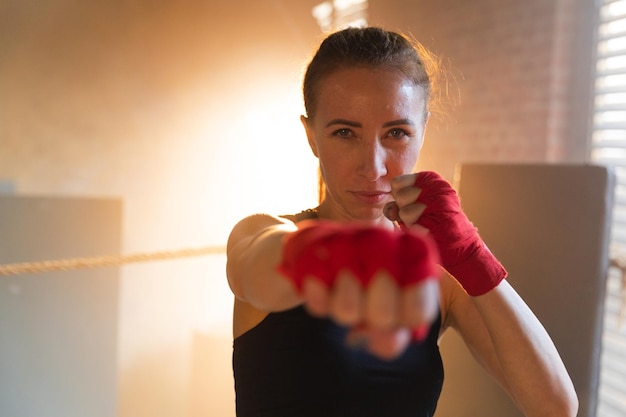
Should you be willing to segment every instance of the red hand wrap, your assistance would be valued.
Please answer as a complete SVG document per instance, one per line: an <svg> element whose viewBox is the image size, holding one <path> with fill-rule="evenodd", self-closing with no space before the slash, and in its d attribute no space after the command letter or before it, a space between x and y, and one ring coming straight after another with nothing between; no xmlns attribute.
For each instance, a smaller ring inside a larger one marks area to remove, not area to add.
<svg viewBox="0 0 626 417"><path fill-rule="evenodd" d="M439 255L434 242L428 237L412 232L403 232L368 226L338 223L318 220L299 223L297 231L286 235L283 248L283 259L277 270L293 282L298 291L302 290L304 278L310 276L322 281L331 289L339 272L344 269L352 273L364 287L367 287L375 274L380 271L386 271L402 288L426 280L439 278Z"/></svg>
<svg viewBox="0 0 626 417"><path fill-rule="evenodd" d="M490 251L479 236L477 229L469 220L462 210L459 198L452 186L435 172L426 171L418 174L414 185L422 190L416 201L427 206L416 223L428 229L439 248L442 265L463 287L469 295L476 296L487 293L501 282L506 277L507 272L501 264Z"/></svg>

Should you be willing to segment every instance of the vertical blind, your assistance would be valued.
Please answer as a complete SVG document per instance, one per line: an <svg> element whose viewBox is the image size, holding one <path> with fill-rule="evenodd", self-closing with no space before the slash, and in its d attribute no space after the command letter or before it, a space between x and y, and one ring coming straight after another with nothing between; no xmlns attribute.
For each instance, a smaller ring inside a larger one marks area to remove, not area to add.
<svg viewBox="0 0 626 417"><path fill-rule="evenodd" d="M617 177L613 213L611 236L612 257L623 262L626 257L626 0L598 0L598 16L595 75L593 120L591 138L591 161L612 166ZM613 267L609 271L605 309L600 381L599 403L597 415L603 417L626 417L626 282L621 268Z"/></svg>

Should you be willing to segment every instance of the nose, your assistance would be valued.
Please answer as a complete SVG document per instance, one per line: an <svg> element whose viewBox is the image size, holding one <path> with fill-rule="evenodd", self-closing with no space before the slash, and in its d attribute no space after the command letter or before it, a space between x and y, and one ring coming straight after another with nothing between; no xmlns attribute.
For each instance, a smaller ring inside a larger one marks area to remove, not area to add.
<svg viewBox="0 0 626 417"><path fill-rule="evenodd" d="M367 143L363 143L360 155L360 159L358 169L358 174L366 178L368 181L373 182L386 175L387 173L387 151L378 140L374 140Z"/></svg>

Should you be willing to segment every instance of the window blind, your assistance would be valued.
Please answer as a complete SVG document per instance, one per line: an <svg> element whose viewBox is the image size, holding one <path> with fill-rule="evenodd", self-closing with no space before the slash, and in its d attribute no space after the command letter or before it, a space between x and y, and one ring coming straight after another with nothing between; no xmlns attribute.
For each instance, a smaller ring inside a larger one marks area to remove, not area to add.
<svg viewBox="0 0 626 417"><path fill-rule="evenodd" d="M593 118L591 137L591 161L598 163L613 166L616 176L616 184L611 235L612 256L616 264L609 271L605 309L600 381L599 402L597 415L603 417L624 417L626 413L626 285L624 274L626 262L626 0L597 0L598 9Z"/></svg>

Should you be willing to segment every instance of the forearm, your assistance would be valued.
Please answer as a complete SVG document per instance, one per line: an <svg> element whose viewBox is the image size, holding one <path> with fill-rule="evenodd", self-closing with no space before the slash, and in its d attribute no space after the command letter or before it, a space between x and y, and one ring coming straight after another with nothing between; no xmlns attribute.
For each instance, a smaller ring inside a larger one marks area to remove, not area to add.
<svg viewBox="0 0 626 417"><path fill-rule="evenodd" d="M280 311L299 305L301 301L292 284L276 271L281 258L283 236L296 228L291 224L275 224L260 230L259 232L243 238L239 240L228 249L227 274L230 287L237 298L242 300L261 310L268 311Z"/></svg>
<svg viewBox="0 0 626 417"><path fill-rule="evenodd" d="M483 296L472 298L474 304L481 315L493 343L495 352L504 377L514 399L526 417L560 416L567 417L576 415L578 403L572 382L552 341L542 325L524 302L507 282L503 280L501 284Z"/></svg>

